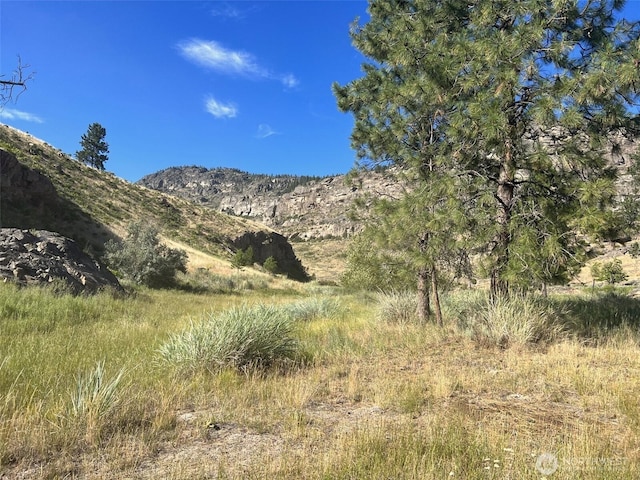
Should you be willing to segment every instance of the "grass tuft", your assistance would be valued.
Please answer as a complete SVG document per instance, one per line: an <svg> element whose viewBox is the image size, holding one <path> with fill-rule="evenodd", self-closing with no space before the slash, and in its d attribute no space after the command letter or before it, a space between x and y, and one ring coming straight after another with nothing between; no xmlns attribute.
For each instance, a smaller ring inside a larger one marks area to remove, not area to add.
<svg viewBox="0 0 640 480"><path fill-rule="evenodd" d="M250 307L245 305L233 308L217 315L211 314L201 322L192 324L188 329L171 337L159 350L160 357L167 363L175 366L182 370L195 371L203 368L212 371L218 371L228 368L243 370L268 367L296 359L299 352L299 345L294 337L295 323L289 315L280 307L261 305Z"/></svg>
<svg viewBox="0 0 640 480"><path fill-rule="evenodd" d="M416 306L417 298L414 292L403 291L401 292L394 291L390 292L380 292L377 296L377 309L376 316L379 321L401 324L414 324L419 323Z"/></svg>
<svg viewBox="0 0 640 480"><path fill-rule="evenodd" d="M309 322L310 321L323 318L325 319L335 317L341 310L340 302L334 299L325 297L313 297L300 301L291 303L282 307L293 320Z"/></svg>
<svg viewBox="0 0 640 480"><path fill-rule="evenodd" d="M71 395L70 418L86 428L85 438L89 444L94 444L99 440L104 424L108 422L108 417L122 400L122 393L119 387L125 371L121 369L111 378L107 378L103 361L99 361L93 370L77 376L75 389Z"/></svg>
<svg viewBox="0 0 640 480"><path fill-rule="evenodd" d="M111 380L105 377L104 361L100 361L93 370L77 377L76 388L71 396L71 413L73 417L91 417L100 418L105 416L119 401L118 389L124 373L124 369L121 369Z"/></svg>
<svg viewBox="0 0 640 480"><path fill-rule="evenodd" d="M465 298L458 298L448 302L447 311L455 314L459 328L478 342L485 345L493 345L505 348L509 346L551 342L560 338L565 330L560 320L562 313L553 303L544 297L531 295L514 295L492 299L485 295L480 295L476 293Z"/></svg>

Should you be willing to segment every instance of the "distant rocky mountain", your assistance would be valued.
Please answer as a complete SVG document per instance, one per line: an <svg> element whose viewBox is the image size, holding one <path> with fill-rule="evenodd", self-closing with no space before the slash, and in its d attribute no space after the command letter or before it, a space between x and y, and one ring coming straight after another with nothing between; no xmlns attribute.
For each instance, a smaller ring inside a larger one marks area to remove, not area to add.
<svg viewBox="0 0 640 480"><path fill-rule="evenodd" d="M374 196L397 196L402 188L389 172L370 171L353 174L322 177L305 177L288 175L274 176L247 173L236 169L184 166L169 168L144 177L138 183L149 188L186 198L235 216L249 218L268 226L291 239L313 239L347 237L361 230L362 225L351 218L350 213L354 200ZM635 195L635 184L628 172L638 148L637 139L618 134L613 136L607 150L614 152L606 156L609 163L619 171L618 190L620 196ZM552 152L558 148L558 141L553 134L547 134L542 140Z"/></svg>
<svg viewBox="0 0 640 480"><path fill-rule="evenodd" d="M186 166L169 168L144 177L138 183L149 188L176 195L213 207L222 212L237 216L251 218L274 229L292 239L310 239L347 237L361 230L362 225L349 216L354 200L371 195L389 195L399 192L399 186L388 173L372 172L356 175L339 175L323 177L311 177L286 175L276 176L249 173L234 169Z"/></svg>

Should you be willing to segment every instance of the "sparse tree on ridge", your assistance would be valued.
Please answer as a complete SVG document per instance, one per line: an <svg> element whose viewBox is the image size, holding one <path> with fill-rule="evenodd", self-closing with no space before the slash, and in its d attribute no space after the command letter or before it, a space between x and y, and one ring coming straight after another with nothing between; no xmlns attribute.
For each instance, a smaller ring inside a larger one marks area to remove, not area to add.
<svg viewBox="0 0 640 480"><path fill-rule="evenodd" d="M80 142L82 149L76 153L76 157L79 161L96 168L100 170L105 170L104 163L108 160L109 146L105 140L106 134L106 129L98 123L92 123L89 127L87 133L83 134Z"/></svg>
<svg viewBox="0 0 640 480"><path fill-rule="evenodd" d="M340 110L354 114L355 124L351 139L360 159L373 164L395 164L414 174L418 187L429 193L423 198L421 221L429 241L437 247L463 237L469 228L474 235L464 246L481 257L479 264L490 278L492 295L508 294L510 286L528 287L567 280L581 262L580 233L605 236L614 200L615 171L607 166L603 154L613 147L611 133L637 134L640 75L640 24L618 19L625 1L507 0L369 0L369 23L352 25L353 45L369 59L363 66L364 76L343 86L333 84ZM456 194L460 201L451 212L452 221L446 224L447 197Z"/></svg>

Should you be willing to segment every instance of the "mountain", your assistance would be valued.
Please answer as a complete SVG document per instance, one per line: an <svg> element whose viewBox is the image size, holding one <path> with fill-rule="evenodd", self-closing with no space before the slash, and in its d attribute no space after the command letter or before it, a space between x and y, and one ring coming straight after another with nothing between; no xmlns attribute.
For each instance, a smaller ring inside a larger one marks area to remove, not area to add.
<svg viewBox="0 0 640 480"><path fill-rule="evenodd" d="M146 176L136 182L149 188L191 200L195 202L238 217L253 219L285 235L292 240L306 240L336 238L346 238L361 230L362 224L351 217L350 213L355 200L365 200L371 196L398 197L401 193L401 187L390 171L371 171L323 177L273 176L249 173L233 169L184 166L169 168ZM633 157L638 150L637 141L619 133L611 136L607 150L614 152L606 156L608 163L619 171L618 189L619 197L636 196L635 185L628 170L634 163ZM553 131L538 139L552 152L558 149L561 135L555 136Z"/></svg>
<svg viewBox="0 0 640 480"><path fill-rule="evenodd" d="M128 223L141 220L157 225L163 238L174 246L183 247L195 255L200 254L223 259L227 263L233 252L251 245L257 261L264 261L263 255L275 255L279 265L293 278L303 280L306 276L302 265L286 238L267 227L249 219L230 216L206 206L130 183L108 172L83 165L44 141L6 125L0 125L0 227L54 231L76 241L82 249L99 257L107 240L124 236Z"/></svg>
<svg viewBox="0 0 640 480"><path fill-rule="evenodd" d="M371 172L349 175L339 175L323 177L285 176L271 176L244 172L239 170L224 168L207 169L203 167L186 166L169 168L144 177L137 183L149 188L188 199L238 217L253 219L285 235L292 240L346 238L362 229L361 223L353 220L349 214L354 201L369 196L391 195L399 193L398 183L386 172Z"/></svg>

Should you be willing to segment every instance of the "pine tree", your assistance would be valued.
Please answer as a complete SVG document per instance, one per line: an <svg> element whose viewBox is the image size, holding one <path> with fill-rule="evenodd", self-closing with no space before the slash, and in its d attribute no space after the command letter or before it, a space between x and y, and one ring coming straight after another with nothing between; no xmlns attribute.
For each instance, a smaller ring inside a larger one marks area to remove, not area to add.
<svg viewBox="0 0 640 480"><path fill-rule="evenodd" d="M96 168L100 170L105 170L104 163L108 160L109 146L105 140L106 134L106 129L98 123L92 123L89 127L87 133L83 134L80 142L82 149L76 153L76 157L79 161Z"/></svg>
<svg viewBox="0 0 640 480"><path fill-rule="evenodd" d="M424 213L419 218L426 240L424 266L445 252L438 246L465 238L465 249L481 256L480 266L486 270L494 296L508 292L511 285L524 288L567 280L580 264L583 234L605 237L611 229L615 174L602 156L616 145L610 141L614 132L630 135L639 133L637 116L640 55L640 24L618 19L625 1L512 0L369 0L370 21L364 25L354 24L351 32L354 46L369 59L363 66L364 76L343 86L333 84L340 109L355 115L352 143L364 165L394 164L414 173L425 194L417 208ZM456 195L459 201L449 207L450 195ZM448 208L450 218L463 220L445 223Z"/></svg>

